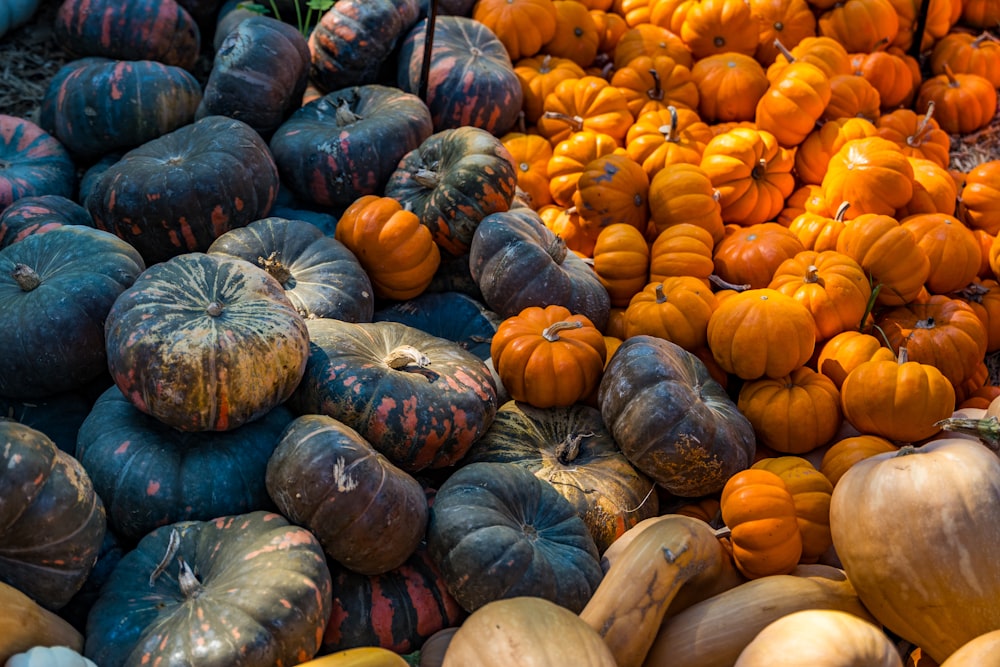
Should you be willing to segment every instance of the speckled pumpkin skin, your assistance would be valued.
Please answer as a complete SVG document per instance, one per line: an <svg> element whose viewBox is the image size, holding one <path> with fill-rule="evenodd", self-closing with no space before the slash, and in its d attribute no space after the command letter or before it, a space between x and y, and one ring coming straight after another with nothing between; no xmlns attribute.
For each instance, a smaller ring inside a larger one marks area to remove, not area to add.
<svg viewBox="0 0 1000 667"><path fill-rule="evenodd" d="M283 516L265 512L255 512L202 522L181 522L160 528L144 537L115 567L88 616L85 655L103 667L119 667L153 664L163 667L188 667L194 665L240 665L244 667L285 667L309 660L319 648L322 634L331 612L331 575L318 541L306 529L291 525ZM180 560L188 564L198 578L198 592L186 595L179 582ZM166 558L171 532L176 530L178 546L177 553ZM163 561L162 573L156 568Z"/></svg>
<svg viewBox="0 0 1000 667"><path fill-rule="evenodd" d="M309 350L309 336L305 322L284 293L282 286L267 272L246 261L221 255L189 253L152 266L116 301L107 318L105 334L109 369L117 387L140 410L182 431L230 430L262 416L289 397L304 373Z"/></svg>
<svg viewBox="0 0 1000 667"><path fill-rule="evenodd" d="M310 343L310 353L305 375L289 401L289 406L300 414L324 414L349 425L398 467L412 473L423 469L449 466L458 461L492 422L498 405L495 381L485 363L456 343L395 322L353 323L324 319L307 321ZM430 362L423 366L412 363L394 369L387 361L401 346L411 346Z"/></svg>
<svg viewBox="0 0 1000 667"><path fill-rule="evenodd" d="M75 167L72 158L59 140L34 123L26 119L0 114L0 195L0 212L5 212L6 207L22 197L46 195L72 196L76 183Z"/></svg>

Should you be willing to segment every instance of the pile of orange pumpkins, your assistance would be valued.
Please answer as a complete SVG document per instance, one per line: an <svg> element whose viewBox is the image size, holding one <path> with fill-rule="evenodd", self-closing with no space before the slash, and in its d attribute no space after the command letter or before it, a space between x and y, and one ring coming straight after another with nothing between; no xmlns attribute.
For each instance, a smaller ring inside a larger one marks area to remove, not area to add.
<svg viewBox="0 0 1000 667"><path fill-rule="evenodd" d="M992 664L1000 647L1000 570L993 556L1000 534L1000 385L987 362L1000 348L1000 2L993 0L397 0L328 2L315 27L302 23L305 1L237 5L178 0L175 49L198 49L198 25L216 28L216 56L235 59L257 36L223 40L247 16L271 13L299 27L276 29L303 60L261 122L260 101L184 79L186 111L163 99L162 125L140 140L109 130L122 153L110 155L57 95L43 103L38 125L0 116L0 140L26 130L34 141L64 142L84 178L69 188L0 183L0 303L45 286L49 269L30 264L41 238L117 258L105 277L118 281L70 347L108 346L87 362L110 368L26 381L45 353L0 330L0 370L0 511L0 666L221 664L344 667L563 665L606 667L821 666L971 667ZM194 499L168 511L155 466L130 490L131 439L102 444L124 421L179 448L228 448L263 496L224 516L196 516ZM205 143L229 130L239 124L238 154L218 181L235 183L228 207L203 206L208 223L170 222L165 180L133 181L159 159L148 146L203 129ZM17 424L35 403L82 388L89 392L68 446L46 425ZM94 218L85 224L12 214L20 198L73 193ZM59 549L36 560L4 545L59 529ZM336 251L339 273L307 274L274 248L297 257ZM193 69L195 60L168 47L151 69ZM108 101L121 97L123 59L109 75ZM368 112L392 129L350 134ZM413 320L437 293L450 299L418 324ZM212 320L186 323L201 298ZM375 3L388 7L394 21L372 20ZM303 289L323 283L318 302L306 302ZM61 572L53 584L35 577L36 568ZM275 600L260 592L273 580L284 588ZM442 32L436 46L425 34L435 20ZM73 84L69 70L50 89Z"/></svg>

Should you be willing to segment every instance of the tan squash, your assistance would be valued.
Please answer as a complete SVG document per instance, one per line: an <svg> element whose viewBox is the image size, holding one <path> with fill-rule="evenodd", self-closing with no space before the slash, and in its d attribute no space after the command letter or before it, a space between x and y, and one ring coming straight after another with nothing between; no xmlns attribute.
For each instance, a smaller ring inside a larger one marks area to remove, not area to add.
<svg viewBox="0 0 1000 667"><path fill-rule="evenodd" d="M0 664L4 663L13 655L24 652L35 646L66 646L78 652L83 652L84 637L72 625L54 613L42 607L17 589L0 581Z"/></svg>
<svg viewBox="0 0 1000 667"><path fill-rule="evenodd" d="M945 661L941 663L939 667L995 667L1000 664L1000 628L983 634L969 641L948 657Z"/></svg>
<svg viewBox="0 0 1000 667"><path fill-rule="evenodd" d="M406 667L409 663L397 653L381 647L358 647L329 654L300 664L300 667Z"/></svg>
<svg viewBox="0 0 1000 667"><path fill-rule="evenodd" d="M576 667L617 667L609 648L601 639L600 635L569 610L545 599L534 597L516 597L493 601L475 610L452 636L444 657L443 667L550 667L554 665L572 665Z"/></svg>
<svg viewBox="0 0 1000 667"><path fill-rule="evenodd" d="M783 616L803 609L837 609L870 621L875 621L861 603L843 571L825 564L800 565L790 574L769 576L749 581L727 591L717 594L665 619L647 656L643 667L731 667L741 652L765 626Z"/></svg>
<svg viewBox="0 0 1000 667"><path fill-rule="evenodd" d="M804 665L811 667L902 667L902 660L892 641L875 625L844 611L825 609L811 609L791 613L776 620L760 632L740 654L733 667L800 667Z"/></svg>
<svg viewBox="0 0 1000 667"><path fill-rule="evenodd" d="M607 572L590 600L581 612L580 617L601 635L613 654L617 667L641 667L669 606L683 585L699 586L708 585L717 577L726 572L726 563L730 558L710 526L701 520L681 515L670 515L662 520L651 524L631 541ZM558 664L577 665L573 660L563 659ZM524 665L522 660L509 663Z"/></svg>
<svg viewBox="0 0 1000 667"><path fill-rule="evenodd" d="M1000 628L1000 569L996 568L995 555L1000 545L1000 459L989 448L968 439L948 438L869 457L854 464L838 481L831 498L830 524L834 547L863 604L888 630L916 645L939 664L975 636Z"/></svg>

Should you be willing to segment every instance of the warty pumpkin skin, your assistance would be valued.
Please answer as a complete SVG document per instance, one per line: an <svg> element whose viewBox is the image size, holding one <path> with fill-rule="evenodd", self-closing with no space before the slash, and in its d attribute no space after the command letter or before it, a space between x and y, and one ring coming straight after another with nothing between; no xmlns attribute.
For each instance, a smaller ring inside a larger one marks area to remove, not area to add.
<svg viewBox="0 0 1000 667"><path fill-rule="evenodd" d="M568 500L558 493L552 485L521 466L510 463L475 462L461 466L439 488L433 501L427 533L428 550L432 560L440 570L450 593L470 613L495 600L528 595L544 598L574 612L579 612L591 597L603 575L596 546L585 523Z"/></svg>
<svg viewBox="0 0 1000 667"><path fill-rule="evenodd" d="M178 522L149 533L117 564L88 616L85 655L103 667L148 664L199 666L240 664L249 667L275 667L298 664L315 655L331 611L331 576L318 541L306 529L294 526L277 513L255 512L224 516L211 521Z"/></svg>
<svg viewBox="0 0 1000 667"><path fill-rule="evenodd" d="M286 408L279 405L259 419L230 431L195 433L181 431L139 410L113 385L98 398L79 430L75 455L89 475L106 508L109 524L116 534L135 542L157 527L183 520L209 520L221 515L273 509L274 505L265 487L264 474L282 432L295 416Z"/></svg>
<svg viewBox="0 0 1000 667"><path fill-rule="evenodd" d="M329 319L307 320L311 348L304 376L288 403L298 414L324 414L349 425L395 465L411 473L427 468L440 468L456 463L491 424L497 409L497 390L494 378L482 360L453 342L396 322L352 323Z"/></svg>
<svg viewBox="0 0 1000 667"><path fill-rule="evenodd" d="M76 185L75 169L71 156L59 140L28 119L0 114L0 195L0 214L15 201L24 197L46 195L72 196Z"/></svg>
<svg viewBox="0 0 1000 667"><path fill-rule="evenodd" d="M371 282L357 258L344 244L326 235L316 225L302 220L268 217L229 231L217 238L205 252L239 258L255 264L269 273L281 284L288 299L303 317L327 317L355 322L372 320L375 298Z"/></svg>
<svg viewBox="0 0 1000 667"><path fill-rule="evenodd" d="M376 575L396 568L411 556L424 536L428 514L427 501L420 483L380 454L351 427L325 415L303 415L290 422L282 434L267 465L265 478L268 492L284 516L310 530L320 541L328 557L361 574Z"/></svg>
<svg viewBox="0 0 1000 667"><path fill-rule="evenodd" d="M345 207L361 196L376 194L382 191L404 155L417 147L434 132L430 112L421 98L393 87L371 83L365 85L341 88L301 107L277 128L269 143L283 183L300 198L322 206Z"/></svg>
<svg viewBox="0 0 1000 667"><path fill-rule="evenodd" d="M658 514L658 497L650 480L635 469L623 455L606 427L598 409L580 404L566 407L540 408L514 401L509 401L499 408L495 421L464 457L465 462L506 462L521 465L549 483L572 503L588 527L598 549L601 553L626 531L640 521Z"/></svg>
<svg viewBox="0 0 1000 667"><path fill-rule="evenodd" d="M608 363L598 391L598 403L605 423L624 454L636 468L675 495L695 497L719 491L732 474L749 466L756 448L754 429L699 359L674 343L647 335L638 335L625 340Z"/></svg>
<svg viewBox="0 0 1000 667"><path fill-rule="evenodd" d="M1000 459L982 444L965 439L948 438L873 456L856 463L841 477L834 490L831 503L831 527L834 546L863 603L888 630L917 645L939 664L973 637L1000 627L1000 577L990 558L1000 537L997 481L1000 477ZM886 518L903 512L911 519L900 525ZM948 566L928 567L928 563L941 563Z"/></svg>
<svg viewBox="0 0 1000 667"><path fill-rule="evenodd" d="M188 253L150 267L116 300L106 320L105 336L110 374L124 395L140 410L176 428L189 431L228 430L258 418L288 398L303 376L309 351L309 338L304 318L293 307L280 284L265 271L243 260L216 254Z"/></svg>
<svg viewBox="0 0 1000 667"><path fill-rule="evenodd" d="M83 466L74 458L61 450L43 433L14 421L0 420L0 542L0 582L13 586L47 609L57 610L64 606L82 586L94 567L107 526L104 506Z"/></svg>
<svg viewBox="0 0 1000 667"><path fill-rule="evenodd" d="M399 200L404 207L412 210L431 231L438 246L451 256L459 256L469 251L476 229L483 218L491 214L509 210L516 191L517 180L512 157L499 138L480 128L466 126L439 131L427 138L416 148L403 156L386 184L384 195Z"/></svg>

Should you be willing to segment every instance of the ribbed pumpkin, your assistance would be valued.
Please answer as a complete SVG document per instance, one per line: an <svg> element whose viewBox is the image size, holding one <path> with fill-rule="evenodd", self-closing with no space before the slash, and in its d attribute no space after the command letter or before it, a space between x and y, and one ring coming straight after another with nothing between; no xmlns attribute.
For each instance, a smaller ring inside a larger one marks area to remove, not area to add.
<svg viewBox="0 0 1000 667"><path fill-rule="evenodd" d="M652 179L649 192L651 221L657 235L677 225L688 224L699 227L706 231L712 242L709 246L710 250L723 238L725 231L718 194L708 174L697 164L676 164L667 169L659 171Z"/></svg>
<svg viewBox="0 0 1000 667"><path fill-rule="evenodd" d="M828 202L847 201L851 204L845 214L845 220L867 213L892 215L909 201L913 193L913 168L897 144L881 137L872 136L846 141L832 157L822 181L823 193Z"/></svg>
<svg viewBox="0 0 1000 667"><path fill-rule="evenodd" d="M699 90L692 78L690 69L677 63L669 56L639 56L614 72L611 78L611 84L619 88L626 96L629 108L634 118L638 118L645 112L665 110L669 106L697 110L699 103Z"/></svg>
<svg viewBox="0 0 1000 667"><path fill-rule="evenodd" d="M820 184L828 169L830 160L847 140L877 135L877 127L865 118L831 118L811 132L799 146L795 154L795 171L801 182L812 184Z"/></svg>
<svg viewBox="0 0 1000 667"><path fill-rule="evenodd" d="M942 129L952 134L968 134L986 127L994 117L998 104L998 93L990 80L977 74L952 73L947 65L944 73L925 79L918 90L915 108L924 110L931 101L935 106L935 117Z"/></svg>
<svg viewBox="0 0 1000 667"><path fill-rule="evenodd" d="M703 280L690 276L675 276L665 278L659 282L651 282L630 300L625 312L625 336L650 335L668 340L691 352L706 345L706 334L708 322L717 305L716 297Z"/></svg>
<svg viewBox="0 0 1000 667"><path fill-rule="evenodd" d="M305 375L288 403L298 414L325 414L353 428L395 465L409 472L448 466L460 459L476 439L489 427L497 408L497 392L494 378L482 360L456 343L396 322L352 323L329 319L310 319L307 323L311 345Z"/></svg>
<svg viewBox="0 0 1000 667"><path fill-rule="evenodd" d="M764 69L759 62L749 55L736 52L727 52L707 56L697 60L691 70L691 74L700 92L697 110L701 118L708 122L750 121L754 118L756 104L769 86Z"/></svg>
<svg viewBox="0 0 1000 667"><path fill-rule="evenodd" d="M880 116L876 124L879 135L897 144L907 156L918 157L931 160L940 166L947 168L950 162L950 137L933 118L934 104L929 104L925 113L919 115L911 109L896 109Z"/></svg>
<svg viewBox="0 0 1000 667"><path fill-rule="evenodd" d="M287 298L281 285L264 270L243 260L215 254L189 253L150 267L114 302L105 325L105 341L108 352L108 369L119 388L138 409L178 429L187 431L230 430L262 416L289 397L304 374L310 343L305 321Z"/></svg>
<svg viewBox="0 0 1000 667"><path fill-rule="evenodd" d="M807 459L796 456L765 457L754 463L752 467L771 471L781 477L792 496L803 547L800 563L816 563L831 545L829 509L833 485L827 477L822 473Z"/></svg>
<svg viewBox="0 0 1000 667"><path fill-rule="evenodd" d="M42 233L66 224L74 224L93 227L93 219L85 208L76 202L61 195L49 194L48 195L26 196L20 198L0 212L0 249L34 233Z"/></svg>
<svg viewBox="0 0 1000 667"><path fill-rule="evenodd" d="M617 223L628 224L641 231L645 231L649 218L648 194L650 185L649 178L640 165L627 155L612 153L587 163L580 175L573 201L580 216L590 224L602 227Z"/></svg>
<svg viewBox="0 0 1000 667"><path fill-rule="evenodd" d="M797 146L813 131L831 97L829 77L822 69L806 61L795 61L784 66L757 103L754 120L758 128L772 133L782 147Z"/></svg>
<svg viewBox="0 0 1000 667"><path fill-rule="evenodd" d="M539 54L538 56L515 59L514 70L521 84L523 99L522 103L526 123L535 123L543 112L544 99L562 80L585 77L584 69L568 58L556 58L548 54Z"/></svg>
<svg viewBox="0 0 1000 667"><path fill-rule="evenodd" d="M725 226L725 234L715 247L713 257L715 272L720 278L732 284L747 285L751 288L756 289L767 287L780 265L805 250L798 237L787 228L775 222L764 222L746 226L731 224Z"/></svg>
<svg viewBox="0 0 1000 667"><path fill-rule="evenodd" d="M699 165L705 147L713 136L711 128L703 121L695 111L671 105L664 109L645 112L636 118L636 122L630 127L626 135L626 150L629 156L641 165L649 177L653 178L665 168L685 164Z"/></svg>
<svg viewBox="0 0 1000 667"><path fill-rule="evenodd" d="M614 223L603 228L598 235L593 253L593 267L609 295L612 307L626 307L630 299L648 283L650 248L641 231L631 225L623 223Z"/></svg>
<svg viewBox="0 0 1000 667"><path fill-rule="evenodd" d="M576 133L554 145L552 156L547 164L547 172L550 180L549 187L553 200L561 206L570 206L581 174L585 166L594 159L622 150L615 139L609 135L595 131L584 130Z"/></svg>
<svg viewBox="0 0 1000 667"><path fill-rule="evenodd" d="M914 235L918 245L927 255L931 268L925 283L928 290L936 294L945 294L957 291L969 285L978 274L981 258L981 251L978 243L969 228L953 215L939 212L929 212L906 217L901 220L902 227L910 231Z"/></svg>
<svg viewBox="0 0 1000 667"><path fill-rule="evenodd" d="M895 451L899 448L883 437L872 435L861 435L844 438L831 445L822 456L819 471L824 474L835 487L850 467L866 458L882 453Z"/></svg>
<svg viewBox="0 0 1000 667"><path fill-rule="evenodd" d="M417 297L404 301L391 303L376 311L373 316L372 321L393 321L416 328L430 334L456 342L459 346L471 352L484 361L490 357L490 343L502 318L490 309L479 299L458 291L426 292Z"/></svg>
<svg viewBox="0 0 1000 667"><path fill-rule="evenodd" d="M551 0L486 0L477 2L473 6L472 18L485 26L498 37L512 61L533 56L542 50L542 46L555 35L557 12Z"/></svg>
<svg viewBox="0 0 1000 667"><path fill-rule="evenodd" d="M593 63L599 49L600 37L597 27L587 4L573 0L552 0L556 11L556 29L553 37L543 45L542 50L555 56L572 60L581 67L587 67Z"/></svg>
<svg viewBox="0 0 1000 667"><path fill-rule="evenodd" d="M821 346L816 362L817 370L830 378L839 390L848 373L861 363L875 359L890 360L896 358L891 350L883 345L882 340L874 335L855 330L846 330L825 341Z"/></svg>
<svg viewBox="0 0 1000 667"><path fill-rule="evenodd" d="M600 553L627 530L642 520L657 515L658 497L650 480L635 469L623 455L606 427L598 410L581 404L566 407L538 408L515 401L509 401L501 406L493 423L480 440L475 443L463 460L470 463L481 461L514 463L529 469L538 477L552 484L557 491L571 502L588 527Z"/></svg>
<svg viewBox="0 0 1000 667"><path fill-rule="evenodd" d="M899 16L890 0L847 0L842 3L838 3L826 11L819 17L817 25L818 34L835 39L842 44L848 52L871 52L881 44L892 44L899 31Z"/></svg>
<svg viewBox="0 0 1000 667"><path fill-rule="evenodd" d="M876 301L881 305L902 305L916 298L930 273L930 264L926 254L919 246L916 239L910 231L902 227L896 219L887 215L864 214L849 221L837 239L836 250L851 257L880 285Z"/></svg>
<svg viewBox="0 0 1000 667"><path fill-rule="evenodd" d="M1000 87L1000 42L987 31L977 35L967 32L953 31L942 37L934 44L930 60L930 69L935 75L943 73L945 63L956 73L973 73L986 77L996 87Z"/></svg>
<svg viewBox="0 0 1000 667"><path fill-rule="evenodd" d="M714 270L714 263L712 258L713 240L710 234L704 228L688 223L678 223L665 229L657 235L650 248L650 282L662 281L668 277L681 276L693 277L708 282Z"/></svg>
<svg viewBox="0 0 1000 667"><path fill-rule="evenodd" d="M518 132L510 132L501 137L501 141L510 153L516 172L519 196L524 197L532 209L537 210L552 203L552 197L549 188L548 164L553 154L553 146L541 135Z"/></svg>
<svg viewBox="0 0 1000 667"><path fill-rule="evenodd" d="M730 0L701 0L687 11L681 26L680 37L691 51L696 60L718 53L735 52L753 56L757 48L759 28L759 17L752 12L749 3Z"/></svg>
<svg viewBox="0 0 1000 667"><path fill-rule="evenodd" d="M568 79L559 83L553 91L547 95L543 103L543 112L537 123L537 130L555 145L575 132L586 129L603 133L613 137L619 145L623 145L628 129L634 121L625 95L608 81L596 76L588 75L578 79Z"/></svg>
<svg viewBox="0 0 1000 667"><path fill-rule="evenodd" d="M0 114L0 164L4 165L0 173L0 212L4 211L13 202L24 197L46 195L72 196L76 185L76 176L72 158L59 140L28 119Z"/></svg>
<svg viewBox="0 0 1000 667"><path fill-rule="evenodd" d="M729 529L733 560L742 574L750 579L790 573L799 562L802 552L802 540L798 525L793 498L782 478L769 470L752 468L736 472L726 483L721 493L720 504L723 521Z"/></svg>
<svg viewBox="0 0 1000 667"><path fill-rule="evenodd" d="M964 184L961 189L958 210L959 217L971 228L984 230L995 236L1000 230L1000 187L995 175L1000 174L1000 159L985 161L969 171L966 175Z"/></svg>
<svg viewBox="0 0 1000 667"><path fill-rule="evenodd" d="M674 495L696 497L719 491L732 474L749 466L756 448L753 428L719 384L712 377L702 360L675 344L653 336L640 335L627 338L608 362L598 393L598 403L605 423L625 455L635 467Z"/></svg>

